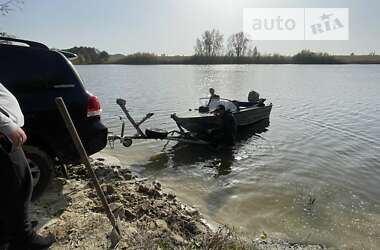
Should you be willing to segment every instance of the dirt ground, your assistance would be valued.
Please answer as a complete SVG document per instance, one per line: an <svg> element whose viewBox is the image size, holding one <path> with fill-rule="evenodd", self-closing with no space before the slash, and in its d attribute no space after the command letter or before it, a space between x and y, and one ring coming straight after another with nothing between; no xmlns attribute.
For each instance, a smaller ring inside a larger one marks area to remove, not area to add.
<svg viewBox="0 0 380 250"><path fill-rule="evenodd" d="M122 238L118 245L118 249L311 249L325 249L318 245L308 246L301 244L293 244L284 241L264 238L253 240L242 239L236 233L224 226L216 227L207 222L197 210L179 201L173 193L165 192L158 181L153 182L134 176L129 169L114 158L106 156L94 158L92 163L111 208L120 225ZM40 221L37 228L41 234L54 234L57 240L51 249L110 249L112 239L110 235L112 228L89 180L84 166L71 166L68 170L70 179L55 178L48 190L38 201L34 203L32 212L34 219Z"/></svg>

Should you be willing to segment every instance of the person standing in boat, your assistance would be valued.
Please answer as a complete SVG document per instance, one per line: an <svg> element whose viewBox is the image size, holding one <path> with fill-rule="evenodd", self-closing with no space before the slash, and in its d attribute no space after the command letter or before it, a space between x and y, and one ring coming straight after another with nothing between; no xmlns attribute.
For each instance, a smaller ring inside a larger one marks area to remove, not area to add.
<svg viewBox="0 0 380 250"><path fill-rule="evenodd" d="M218 105L216 109L213 112L216 116L221 118L222 123L221 121L220 127L215 130L211 133L212 138L216 144L221 145L225 145L229 146L234 145L235 140L236 138L237 128L237 124L236 120L231 111L224 109L226 108L222 105Z"/></svg>
<svg viewBox="0 0 380 250"><path fill-rule="evenodd" d="M214 88L210 88L209 90L210 96L207 106L209 106L213 99L214 100L219 100L220 98L220 96L216 94L215 95L215 90Z"/></svg>

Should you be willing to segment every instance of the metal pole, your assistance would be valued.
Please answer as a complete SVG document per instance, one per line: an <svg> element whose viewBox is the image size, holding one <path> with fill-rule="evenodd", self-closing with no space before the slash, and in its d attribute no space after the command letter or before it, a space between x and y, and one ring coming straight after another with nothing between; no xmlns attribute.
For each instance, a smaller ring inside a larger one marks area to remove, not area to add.
<svg viewBox="0 0 380 250"><path fill-rule="evenodd" d="M121 134L120 138L122 139L124 136L125 126L125 122L123 119L122 123Z"/></svg>
<svg viewBox="0 0 380 250"><path fill-rule="evenodd" d="M61 97L57 97L55 100L61 115L70 134L72 138L78 152L81 158L81 161L85 166L88 172L95 187L97 194L100 199L105 210L108 218L112 225L117 231L120 236L120 230L117 224L117 222L110 208L106 198L102 190L96 175L91 165L87 154L82 143L69 114L65 104Z"/></svg>

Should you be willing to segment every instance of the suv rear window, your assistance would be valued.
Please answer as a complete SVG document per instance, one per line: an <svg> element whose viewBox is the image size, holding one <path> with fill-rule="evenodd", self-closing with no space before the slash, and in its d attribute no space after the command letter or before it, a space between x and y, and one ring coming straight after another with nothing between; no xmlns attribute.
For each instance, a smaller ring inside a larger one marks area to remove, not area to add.
<svg viewBox="0 0 380 250"><path fill-rule="evenodd" d="M8 46L0 46L0 81L11 90L20 93L26 92L30 93L48 89L52 89L56 85L72 85L77 86L80 81L75 71L65 57L56 52L47 50L45 51L41 49L34 49L26 47Z"/></svg>

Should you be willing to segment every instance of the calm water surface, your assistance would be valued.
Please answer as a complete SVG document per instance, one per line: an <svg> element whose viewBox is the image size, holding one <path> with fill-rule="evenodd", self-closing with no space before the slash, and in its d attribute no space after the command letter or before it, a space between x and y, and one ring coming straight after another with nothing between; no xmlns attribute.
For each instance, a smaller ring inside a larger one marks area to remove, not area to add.
<svg viewBox="0 0 380 250"><path fill-rule="evenodd" d="M248 91L255 89L272 102L273 106L269 128L259 131L254 127L245 132L233 149L220 151L208 148L171 143L164 148L164 142L141 141L128 148L120 146L109 152L132 165L134 170L145 176L161 180L183 200L195 205L207 216L217 222L228 224L253 237L264 231L270 235L300 241L322 243L332 247L360 249L380 249L380 66L327 66L271 65L165 66L137 66L101 65L95 66L76 66L88 90L100 97L103 107L103 119L112 131L119 131L121 110L115 103L117 96L127 99L127 108L138 118L149 112L156 113L146 126L173 129L175 125L168 116L173 112L179 113L198 106L198 98L206 95L209 87L213 86L221 97L246 100Z"/></svg>

